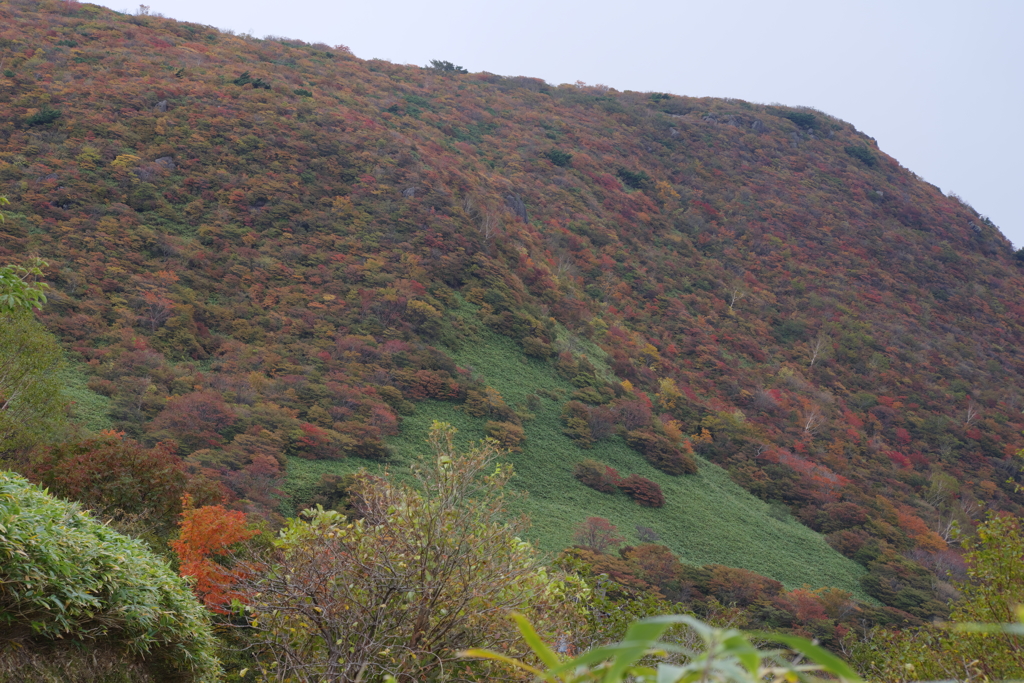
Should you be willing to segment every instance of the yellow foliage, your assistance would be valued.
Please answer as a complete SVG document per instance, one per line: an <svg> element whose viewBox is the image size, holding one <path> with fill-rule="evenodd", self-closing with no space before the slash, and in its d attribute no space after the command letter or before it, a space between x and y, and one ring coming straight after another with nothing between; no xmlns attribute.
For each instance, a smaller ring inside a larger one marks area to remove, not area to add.
<svg viewBox="0 0 1024 683"><path fill-rule="evenodd" d="M676 420L671 420L663 425L665 435L674 442L678 443L683 439L684 435L679 422Z"/></svg>
<svg viewBox="0 0 1024 683"><path fill-rule="evenodd" d="M407 303L407 309L419 313L429 319L438 319L442 317L441 312L431 305L425 302L418 300L412 300Z"/></svg>
<svg viewBox="0 0 1024 683"><path fill-rule="evenodd" d="M93 169L102 158L98 150L92 147L88 147L83 147L81 153L77 155L76 159L84 168Z"/></svg>
<svg viewBox="0 0 1024 683"><path fill-rule="evenodd" d="M713 441L713 437L710 431L706 428L702 428L699 433L690 436L691 441L695 443L710 443Z"/></svg>
<svg viewBox="0 0 1024 683"><path fill-rule="evenodd" d="M672 200L676 200L680 198L680 196L667 181L658 181L655 186L656 193L659 199L664 202Z"/></svg>
<svg viewBox="0 0 1024 683"><path fill-rule="evenodd" d="M664 378L659 381L659 392L656 396L662 409L666 411L670 411L675 409L682 398L682 394L679 390L674 380L670 378Z"/></svg>
<svg viewBox="0 0 1024 683"><path fill-rule="evenodd" d="M127 170L142 163L140 157L132 154L123 154L117 156L110 164L111 167L115 169L120 169Z"/></svg>

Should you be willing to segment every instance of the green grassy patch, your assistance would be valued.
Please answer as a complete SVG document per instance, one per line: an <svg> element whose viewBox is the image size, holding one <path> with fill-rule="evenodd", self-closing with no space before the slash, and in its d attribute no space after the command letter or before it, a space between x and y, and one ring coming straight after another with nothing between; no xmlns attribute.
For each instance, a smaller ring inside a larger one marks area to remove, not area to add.
<svg viewBox="0 0 1024 683"><path fill-rule="evenodd" d="M71 404L71 420L82 425L91 432L98 432L112 427L112 422L109 414L111 399L95 392L87 387L87 378L80 364L67 358L58 375L62 385L62 392Z"/></svg>
<svg viewBox="0 0 1024 683"><path fill-rule="evenodd" d="M673 477L656 470L618 436L598 443L591 449L582 449L561 432L560 412L562 403L543 396L533 418L524 424L528 439L522 450L507 457L517 470L513 483L527 495L513 502L514 508L529 515L532 521L529 539L552 554L572 544L574 528L588 516L607 517L631 543L638 543L636 526L650 527L687 563L699 565L716 563L749 569L783 582L787 588L833 586L848 590L863 600L870 600L860 589L858 578L865 570L829 547L822 536L791 519L783 521L771 516L769 506L733 483L725 470L700 458L698 475ZM570 393L574 388L556 374L548 363L524 356L513 340L481 329L478 343L466 344L451 354L460 365L474 370L489 385L499 390L509 405L524 407L527 395L543 390ZM470 417L449 403L429 401L418 404L416 414L404 418L400 434L389 441L397 455L388 466L395 475L403 476L414 457L427 451L425 437L433 419L449 422L459 429L459 438L465 443L482 438L485 420ZM602 494L578 483L572 476L573 464L588 457L611 464L623 475L637 473L660 484L668 503L662 508L643 508L622 494ZM302 501L324 472L345 473L369 464L364 461L316 462L290 460L287 492ZM380 464L371 464L371 469L380 470Z"/></svg>

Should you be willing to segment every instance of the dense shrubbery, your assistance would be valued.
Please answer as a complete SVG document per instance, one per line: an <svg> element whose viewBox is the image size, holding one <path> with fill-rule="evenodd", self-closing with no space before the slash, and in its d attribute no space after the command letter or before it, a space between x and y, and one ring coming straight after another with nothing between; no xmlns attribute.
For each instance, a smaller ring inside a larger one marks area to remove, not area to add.
<svg viewBox="0 0 1024 683"><path fill-rule="evenodd" d="M175 445L164 442L149 449L132 440L109 434L99 438L39 448L28 471L31 479L48 489L51 494L78 502L102 519L112 521L136 535L154 533L165 536L177 522L183 496L189 492L200 505L219 502L225 497L225 492L219 484L198 473L190 473L187 464L177 455Z"/></svg>
<svg viewBox="0 0 1024 683"><path fill-rule="evenodd" d="M60 638L85 644L104 643L143 659L155 670L163 669L166 676L184 675L198 681L216 681L219 670L209 618L182 580L175 576L166 563L153 555L143 544L105 527L74 504L58 501L17 475L0 471L0 585L0 615L7 645L30 647L37 641L44 643Z"/></svg>
<svg viewBox="0 0 1024 683"><path fill-rule="evenodd" d="M626 438L627 443L642 454L647 461L660 470L672 475L693 474L697 472L696 462L692 456L674 444L666 437L648 430L635 430L627 433Z"/></svg>

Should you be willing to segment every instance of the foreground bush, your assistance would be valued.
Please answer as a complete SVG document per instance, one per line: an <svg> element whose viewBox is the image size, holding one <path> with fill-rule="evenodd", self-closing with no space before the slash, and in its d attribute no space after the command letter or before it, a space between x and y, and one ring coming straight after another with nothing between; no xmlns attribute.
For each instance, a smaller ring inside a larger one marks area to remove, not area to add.
<svg viewBox="0 0 1024 683"><path fill-rule="evenodd" d="M485 649L473 649L462 652L463 656L490 659L531 674L537 680L553 683L621 683L625 681L640 683L755 683L781 681L818 681L814 674L823 673L831 680L853 683L861 681L852 668L830 652L803 638L777 634L747 634L731 628L716 628L688 615L662 615L639 620L631 623L623 641L590 649L571 659L564 658L547 646L524 617L515 615L524 639L530 645L544 669ZM692 634L682 642L664 638L669 629L677 624L687 627ZM758 648L755 643L766 638L784 644L789 650Z"/></svg>
<svg viewBox="0 0 1024 683"><path fill-rule="evenodd" d="M877 628L854 647L852 661L874 679L896 682L939 679L1000 680L1024 680L1024 610L1024 526L1020 519L1008 516L992 516L977 528L977 537L964 541L970 581L957 585L962 597L951 605L950 620L963 626L950 629L933 625L897 631ZM1006 628L972 628L969 624L1014 624Z"/></svg>
<svg viewBox="0 0 1024 683"><path fill-rule="evenodd" d="M60 638L66 648L95 647L105 652L120 652L141 661L157 680L215 681L219 670L208 615L192 595L185 583L141 543L98 523L75 504L57 500L16 474L0 471L0 605L0 623L6 648L0 655L0 672L5 668L3 661L37 648L45 650Z"/></svg>
<svg viewBox="0 0 1024 683"><path fill-rule="evenodd" d="M452 448L453 428L436 422L430 436L433 454L413 470L421 486L417 489L382 478L361 474L348 492L360 518L355 520L322 508L305 512L306 520L290 519L276 542L276 553L252 567L252 577L238 588L247 609L252 637L266 666L264 674L277 680L381 682L389 673L404 681L450 680L454 666L463 669L468 665L458 661L457 650L479 642L517 656L517 634L506 616L513 610L528 612L547 636L570 632L569 624L580 619L574 608L587 588L570 577L553 576L541 564L535 549L520 539L521 525L508 522L500 494L512 471L492 463L500 453L494 440L463 454ZM479 679L492 680L474 664Z"/></svg>

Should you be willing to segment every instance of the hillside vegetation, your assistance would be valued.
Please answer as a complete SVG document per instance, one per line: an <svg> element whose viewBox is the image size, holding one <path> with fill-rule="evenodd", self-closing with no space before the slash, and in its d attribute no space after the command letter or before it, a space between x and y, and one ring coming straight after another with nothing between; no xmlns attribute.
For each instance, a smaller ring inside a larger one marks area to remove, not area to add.
<svg viewBox="0 0 1024 683"><path fill-rule="evenodd" d="M945 571L964 571L953 531L970 531L986 510L1020 515L1022 406L1024 283L1009 243L984 216L903 168L854 126L810 109L568 84L359 59L343 48L272 37L257 39L154 16L127 16L77 2L15 2L1 4L0 191L12 204L0 231L0 261L47 258L50 302L40 317L70 353L79 418L177 454L189 475L224 488L236 507L274 522L320 495L321 475L386 464L397 472L420 445L429 422L444 417L471 439L490 434L510 448L537 543L554 552L574 541L573 526L590 516L606 517L634 543L645 526L688 563L744 566L787 584L844 587L915 620L941 615L952 592ZM656 483L665 500L660 508L653 484L631 479L635 499L586 487L573 473L583 459Z"/></svg>

